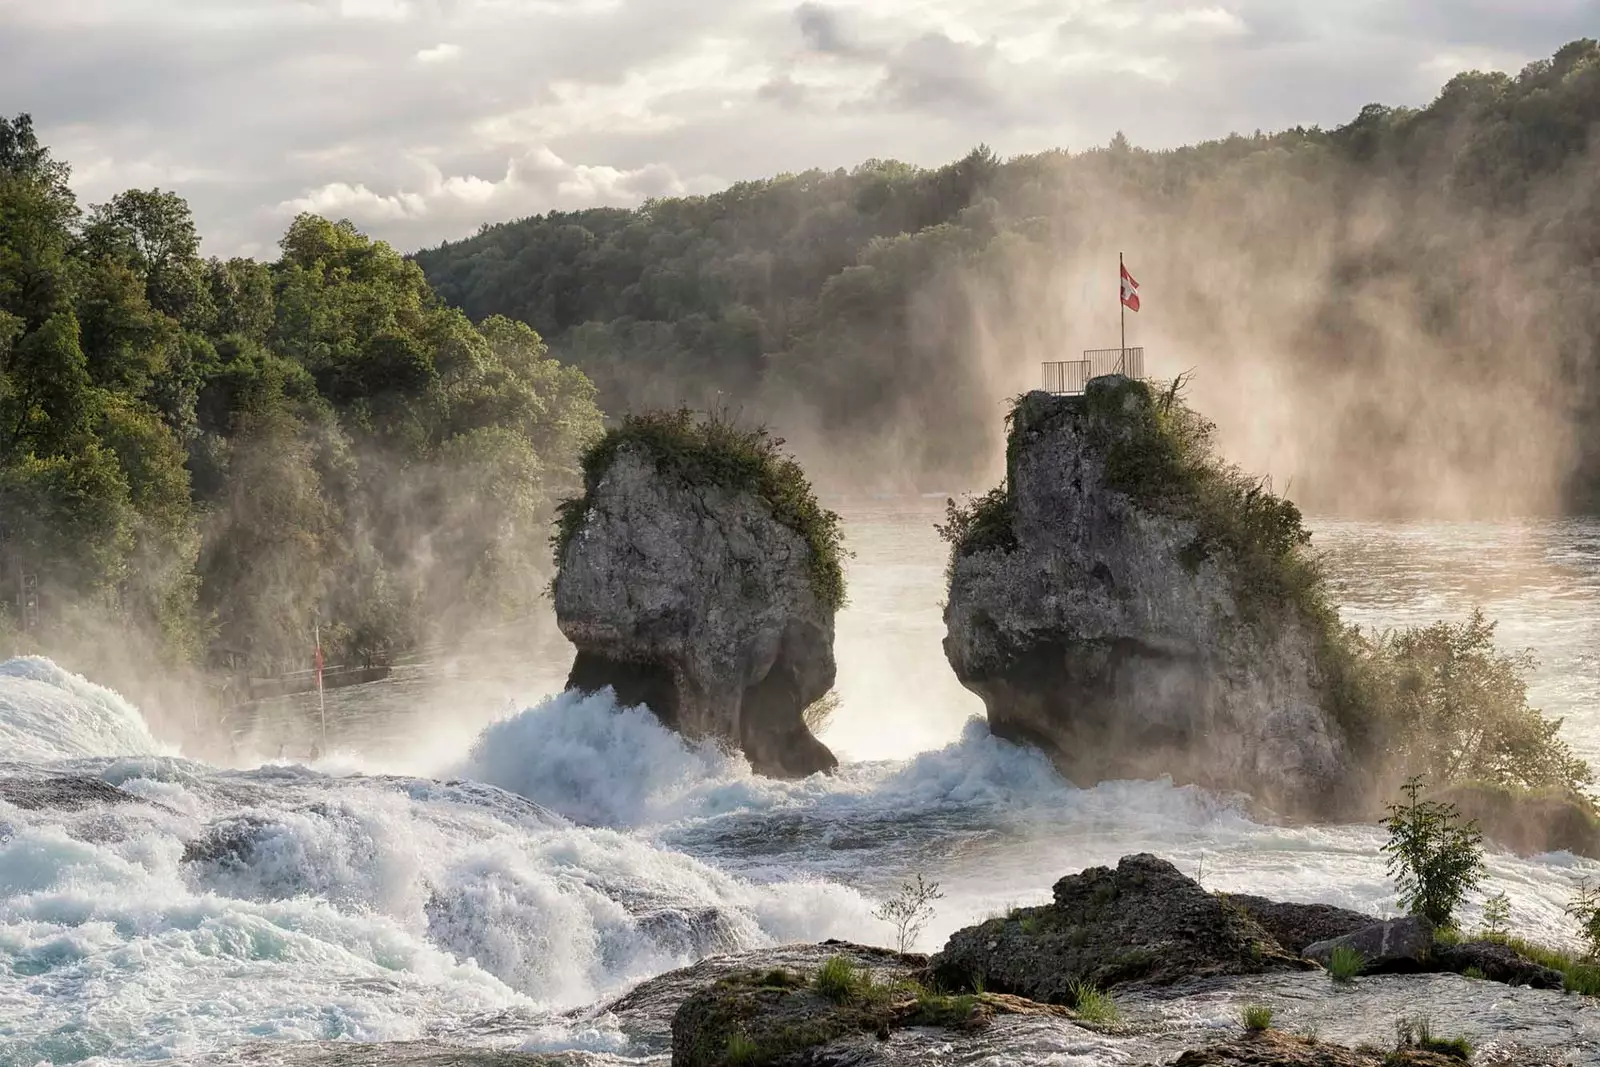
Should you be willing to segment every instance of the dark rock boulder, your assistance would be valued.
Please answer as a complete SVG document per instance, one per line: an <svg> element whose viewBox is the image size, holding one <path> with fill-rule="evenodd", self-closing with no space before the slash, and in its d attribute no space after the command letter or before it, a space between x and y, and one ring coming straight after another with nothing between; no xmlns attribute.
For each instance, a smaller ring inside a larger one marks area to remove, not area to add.
<svg viewBox="0 0 1600 1067"><path fill-rule="evenodd" d="M1270 1031L1233 1039L1183 1053L1174 1063L1172 1067L1460 1067L1461 1060L1441 1053L1415 1048L1384 1050L1373 1048L1353 1049L1308 1038Z"/></svg>
<svg viewBox="0 0 1600 1067"><path fill-rule="evenodd" d="M1514 986L1526 986L1537 989L1562 990L1565 986L1565 976L1560 972L1531 960L1504 943L1488 940L1478 940L1454 945L1435 945L1434 962L1441 969L1459 973L1475 970L1488 980Z"/></svg>
<svg viewBox="0 0 1600 1067"><path fill-rule="evenodd" d="M143 798L123 790L101 779L82 775L0 778L0 800L25 810L51 810L74 811L93 806L135 803L147 803Z"/></svg>
<svg viewBox="0 0 1600 1067"><path fill-rule="evenodd" d="M604 463L587 463L586 495L568 505L553 596L559 629L578 649L568 686L589 693L610 685L623 706L647 705L664 724L690 738L712 738L744 753L758 773L796 778L837 767L833 754L809 732L803 712L828 692L835 681L834 615L839 597L837 559L818 559L837 545L817 543L837 520L819 509L793 462L756 447L761 462L777 463L790 491L800 494L805 523L783 512L757 489L715 472L745 468L709 455L702 426L664 418L662 424L688 441L675 451L654 447L651 433L618 431L601 446Z"/></svg>
<svg viewBox="0 0 1600 1067"><path fill-rule="evenodd" d="M1260 925L1287 951L1302 955L1308 945L1359 931L1382 921L1377 917L1326 904L1276 902L1260 896L1230 893L1225 895L1228 901L1241 908Z"/></svg>
<svg viewBox="0 0 1600 1067"><path fill-rule="evenodd" d="M1369 974L1414 972L1433 969L1434 924L1424 916L1407 916L1401 918L1379 922L1349 934L1311 944L1302 950L1305 957L1327 966L1336 950L1343 948L1358 952L1364 960L1363 972Z"/></svg>
<svg viewBox="0 0 1600 1067"><path fill-rule="evenodd" d="M1082 397L1029 393L1012 412L1006 485L965 513L954 512L946 534L954 542L943 648L960 681L984 700L991 729L999 736L1043 748L1074 783L1170 775L1178 781L1243 792L1282 811L1323 817L1344 813L1360 800L1360 762L1332 710L1330 673L1340 662L1324 654L1333 635L1303 550L1306 534L1293 507L1207 457L1205 423L1171 398L1155 397L1147 384L1115 376L1093 379Z"/></svg>
<svg viewBox="0 0 1600 1067"><path fill-rule="evenodd" d="M915 1027L940 1029L954 1036L984 1029L997 1014L1039 1015L1053 1009L1015 998L977 994L953 995L936 993L902 975L878 974L857 967L843 955L825 961L815 973L779 968L734 972L688 996L672 1019L672 1067L740 1067L751 1063L776 1067L838 1067L875 1062L878 1042L887 1042L894 1031Z"/></svg>
<svg viewBox="0 0 1600 1067"><path fill-rule="evenodd" d="M1103 990L1126 983L1165 985L1189 978L1310 969L1312 965L1287 952L1242 909L1205 890L1166 861L1150 854L1124 857L1115 870L1098 866L1061 879L1054 887L1054 902L1041 907L1018 909L1008 916L955 932L935 961L935 975L946 988L971 988L980 983L985 989L1018 994L1036 1001L1072 1005L1076 1000L1074 985L1083 982Z"/></svg>

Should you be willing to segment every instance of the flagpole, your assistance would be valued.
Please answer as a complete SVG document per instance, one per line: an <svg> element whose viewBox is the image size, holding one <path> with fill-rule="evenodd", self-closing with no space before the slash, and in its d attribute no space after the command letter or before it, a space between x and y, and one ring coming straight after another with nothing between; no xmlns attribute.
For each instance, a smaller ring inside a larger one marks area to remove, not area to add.
<svg viewBox="0 0 1600 1067"><path fill-rule="evenodd" d="M1121 323L1121 352L1119 364L1119 372L1126 374L1126 302L1122 297L1124 284L1123 275L1125 268L1124 253L1119 252L1119 303Z"/></svg>
<svg viewBox="0 0 1600 1067"><path fill-rule="evenodd" d="M322 742L321 750L325 757L327 753L327 737L322 662L322 657L320 645L320 623L317 619L314 623L314 640L316 648L316 675Z"/></svg>

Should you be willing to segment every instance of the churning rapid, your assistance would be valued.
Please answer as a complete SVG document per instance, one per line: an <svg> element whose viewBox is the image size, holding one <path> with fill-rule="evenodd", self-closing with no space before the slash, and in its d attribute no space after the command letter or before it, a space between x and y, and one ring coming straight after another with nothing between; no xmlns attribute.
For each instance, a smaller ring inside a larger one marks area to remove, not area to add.
<svg viewBox="0 0 1600 1067"><path fill-rule="evenodd" d="M230 768L194 761L149 732L138 708L45 659L0 664L0 1064L219 1058L261 1043L438 1039L477 1046L590 1053L597 1063L662 1057L633 1046L603 1003L638 981L715 952L832 937L884 943L889 930L870 916L875 902L913 871L941 881L947 893L920 947L934 949L953 929L1016 904L1043 901L1060 875L1137 851L1159 852L1208 886L1392 913L1377 827L1288 827L1253 822L1237 799L1155 781L1073 788L1039 754L992 738L943 663L938 599L944 558L929 505L852 510L852 606L839 618L841 708L823 736L845 761L838 775L785 783L754 777L741 759L683 742L642 710L620 710L605 696L523 699L517 712L483 684L376 688L330 701L331 754L309 767L276 749L305 735L297 704L267 709L239 728L240 748ZM1534 646L1544 660L1533 691L1585 758L1599 759L1600 525L1562 523L1524 526L1321 526L1349 619L1375 625L1461 615L1475 602L1502 621L1502 643ZM1561 909L1577 880L1600 866L1562 853L1524 859L1494 853L1488 889L1510 894L1515 926L1532 937L1566 942L1573 932ZM566 664L552 660L509 675L511 693L558 679ZM387 715L370 712L374 694L387 694Z"/></svg>

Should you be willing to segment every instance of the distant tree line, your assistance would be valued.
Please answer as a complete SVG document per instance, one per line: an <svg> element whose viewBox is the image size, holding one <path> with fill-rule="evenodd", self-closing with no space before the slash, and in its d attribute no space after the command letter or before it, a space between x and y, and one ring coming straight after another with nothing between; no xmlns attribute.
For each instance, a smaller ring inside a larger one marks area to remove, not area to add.
<svg viewBox="0 0 1600 1067"><path fill-rule="evenodd" d="M524 218L415 255L437 292L475 319L496 313L529 323L596 382L606 410L725 405L773 421L800 447L803 425L835 452L872 451L874 471L897 466L927 489L966 484L991 474L1000 398L1034 385L1038 359L1068 358L1070 342L1116 338L1114 295L1094 323L1077 304L1064 311L1062 264L1103 266L1125 240L1163 280L1153 307L1213 378L1226 362L1269 361L1306 397L1331 464L1322 481L1344 477L1346 454L1384 459L1370 481L1392 487L1376 506L1399 506L1437 480L1438 466L1519 487L1535 464L1556 465L1554 495L1567 509L1600 505L1600 275L1600 182L1592 133L1600 115L1600 46L1582 39L1517 74L1462 73L1425 109L1368 106L1346 126L1234 137L1170 151L1139 151L1120 136L1107 148L999 159L985 147L936 170L873 159L849 171L812 171L743 183L711 196L649 201L637 210L597 209Z"/></svg>
<svg viewBox="0 0 1600 1067"><path fill-rule="evenodd" d="M28 115L0 121L0 654L67 645L99 650L74 662L122 656L143 664L228 664L258 671L309 666L311 623L319 618L330 657L383 656L473 625L519 618L530 610L549 578L547 536L554 503L580 486L577 455L601 430L594 387L581 372L552 360L536 331L493 315L476 325L434 295L417 265L345 224L303 214L288 227L276 263L202 258L189 207L171 192L131 190L83 212L68 187L68 168L38 142ZM22 633L21 576L34 575L41 604L37 630Z"/></svg>

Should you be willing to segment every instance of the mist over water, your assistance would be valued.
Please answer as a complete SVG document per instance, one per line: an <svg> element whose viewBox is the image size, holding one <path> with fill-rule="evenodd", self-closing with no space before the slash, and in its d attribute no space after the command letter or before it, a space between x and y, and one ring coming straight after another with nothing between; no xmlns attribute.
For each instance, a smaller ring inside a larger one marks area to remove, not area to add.
<svg viewBox="0 0 1600 1067"><path fill-rule="evenodd" d="M980 722L981 704L955 683L940 652L944 549L933 529L942 500L840 501L856 556L849 562L852 602L838 620L841 708L822 736L846 760L838 775L785 783L754 777L740 758L671 735L642 710L618 710L607 696L560 695L569 653L560 645L399 671L388 683L328 694L329 752L303 767L319 729L314 701L276 701L237 721L234 751L209 763L178 756L145 728L138 708L44 660L12 661L0 668L0 780L76 774L120 785L132 799L30 809L0 800L0 1019L0 1062L181 1059L255 1040L403 1040L433 1036L479 1045L580 1051L635 1058L614 1019L581 1010L650 976L713 953L830 936L884 942L889 931L869 916L874 902L915 871L942 882L947 894L919 947L935 949L952 930L1016 904L1043 902L1060 875L1148 849L1213 887L1393 912L1377 827L1299 827L1264 824L1237 798L1164 782L1115 782L1078 790L1037 753L993 738ZM1598 759L1600 524L1449 524L1315 523L1350 619L1375 626L1459 616L1477 602L1501 622L1504 643L1535 646L1544 658L1533 692L1586 758ZM1600 865L1561 854L1525 858L1492 854L1489 890L1509 893L1518 930L1555 942L1574 935L1561 910L1575 881Z"/></svg>

